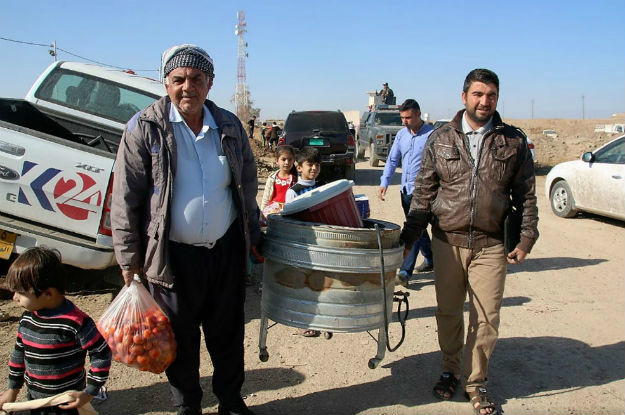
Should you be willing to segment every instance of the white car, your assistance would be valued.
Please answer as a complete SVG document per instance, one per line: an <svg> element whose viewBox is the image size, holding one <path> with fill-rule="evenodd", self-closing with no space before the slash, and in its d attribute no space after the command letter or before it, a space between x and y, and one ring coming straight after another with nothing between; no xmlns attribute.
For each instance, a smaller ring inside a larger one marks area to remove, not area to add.
<svg viewBox="0 0 625 415"><path fill-rule="evenodd" d="M545 137L552 138L557 138L558 136L558 134L556 130L550 129L546 129L548 130L543 130L543 134Z"/></svg>
<svg viewBox="0 0 625 415"><path fill-rule="evenodd" d="M625 220L625 135L611 141L592 152L585 152L579 160L560 163L553 167L546 177L545 192L550 201L553 212L558 216L566 218L574 217L580 211L586 211L618 219Z"/></svg>

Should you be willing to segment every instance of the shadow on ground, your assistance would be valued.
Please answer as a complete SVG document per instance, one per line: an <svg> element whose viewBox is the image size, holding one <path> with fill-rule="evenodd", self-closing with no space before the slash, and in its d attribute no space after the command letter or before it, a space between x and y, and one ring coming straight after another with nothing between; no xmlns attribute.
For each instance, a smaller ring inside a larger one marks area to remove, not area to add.
<svg viewBox="0 0 625 415"><path fill-rule="evenodd" d="M140 411L135 413L174 413L169 386L163 374L162 380L149 386L110 391L107 400L101 402L95 401L94 406L100 414L130 414L134 408ZM305 378L302 374L295 370L284 368L273 368L271 369L260 369L246 371L246 383L242 392L245 395L257 392L260 390L249 390L248 385L263 385L262 390L272 390L294 386L303 382ZM207 407L215 406L219 403L212 393L211 385L212 377L208 376L200 379L204 395L202 406ZM128 402L139 402L141 406L132 404L131 410L128 406Z"/></svg>
<svg viewBox="0 0 625 415"><path fill-rule="evenodd" d="M585 258L563 257L535 258L530 257L518 265L508 266L508 274L513 274L519 272L537 272L559 270L573 268L578 268L596 265L608 261L607 259L597 258Z"/></svg>
<svg viewBox="0 0 625 415"><path fill-rule="evenodd" d="M378 168L370 167L364 167L362 163L357 165L356 174L356 179L355 181L356 185L365 186L372 185L379 186L380 182L380 178L382 174L383 170ZM394 174L391 179L391 185L396 185L401 183L401 174ZM396 173L399 171L397 169Z"/></svg>
<svg viewBox="0 0 625 415"><path fill-rule="evenodd" d="M424 318L435 317L437 307L431 305L430 307L412 308L409 311L407 320L410 320L418 318ZM502 303L502 307L512 307L525 305L527 303L531 302L531 298L522 296L517 296L515 297L507 297L503 299ZM395 322L397 319L396 306L394 306L393 315L393 321ZM469 311L469 303L465 301L464 306L464 311Z"/></svg>
<svg viewBox="0 0 625 415"><path fill-rule="evenodd" d="M528 396L538 393L544 395L555 394L564 389L601 385L622 379L625 368L625 342L595 347L574 339L551 337L509 338L499 341L492 360L490 371L491 378L490 391L496 400L504 404L510 399ZM290 397L251 408L258 414L284 414L301 413L303 408L315 408L308 413L359 413L381 407L400 405L409 407L438 402L432 395L431 388L439 375L440 353L427 353L408 357L384 366L391 369L391 375L377 381L350 386L319 391L300 397ZM570 376L579 369L580 365L587 371L585 376ZM462 393L458 393L453 400L463 401Z"/></svg>

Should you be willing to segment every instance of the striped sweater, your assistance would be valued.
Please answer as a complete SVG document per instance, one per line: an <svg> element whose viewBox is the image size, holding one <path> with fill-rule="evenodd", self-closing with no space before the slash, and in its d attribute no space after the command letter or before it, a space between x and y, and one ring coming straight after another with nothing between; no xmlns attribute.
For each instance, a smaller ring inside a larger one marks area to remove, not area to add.
<svg viewBox="0 0 625 415"><path fill-rule="evenodd" d="M20 389L25 380L30 396L34 399L51 396L67 390L83 390L91 395L96 395L101 387L107 380L111 363L111 351L90 317L79 309L70 301L66 299L62 306L52 310L26 311L22 316L19 324L16 344L9 361L9 389ZM88 375L85 370L85 359L88 352L90 360L90 367Z"/></svg>

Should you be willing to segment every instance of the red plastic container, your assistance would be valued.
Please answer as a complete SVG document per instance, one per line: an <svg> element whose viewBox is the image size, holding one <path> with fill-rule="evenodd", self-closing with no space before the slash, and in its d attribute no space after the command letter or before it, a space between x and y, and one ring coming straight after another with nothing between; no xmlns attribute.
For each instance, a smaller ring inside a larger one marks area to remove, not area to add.
<svg viewBox="0 0 625 415"><path fill-rule="evenodd" d="M324 224L360 228L364 226L352 192L352 182L342 179L325 185L299 196L290 202L285 204L281 214L302 221L324 223Z"/></svg>

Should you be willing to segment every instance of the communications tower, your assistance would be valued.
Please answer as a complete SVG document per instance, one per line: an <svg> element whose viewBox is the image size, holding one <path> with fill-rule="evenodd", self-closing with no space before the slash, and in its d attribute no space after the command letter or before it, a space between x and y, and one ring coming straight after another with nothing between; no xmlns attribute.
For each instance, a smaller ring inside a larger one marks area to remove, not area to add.
<svg viewBox="0 0 625 415"><path fill-rule="evenodd" d="M243 10L239 10L237 13L238 22L235 28L235 35L238 36L238 56L237 77L235 95L234 97L236 110L236 114L243 124L245 125L249 119L250 111L250 104L249 93L246 81L246 70L245 61L248 56L247 51L247 44L244 36L247 31L245 19L245 14Z"/></svg>

